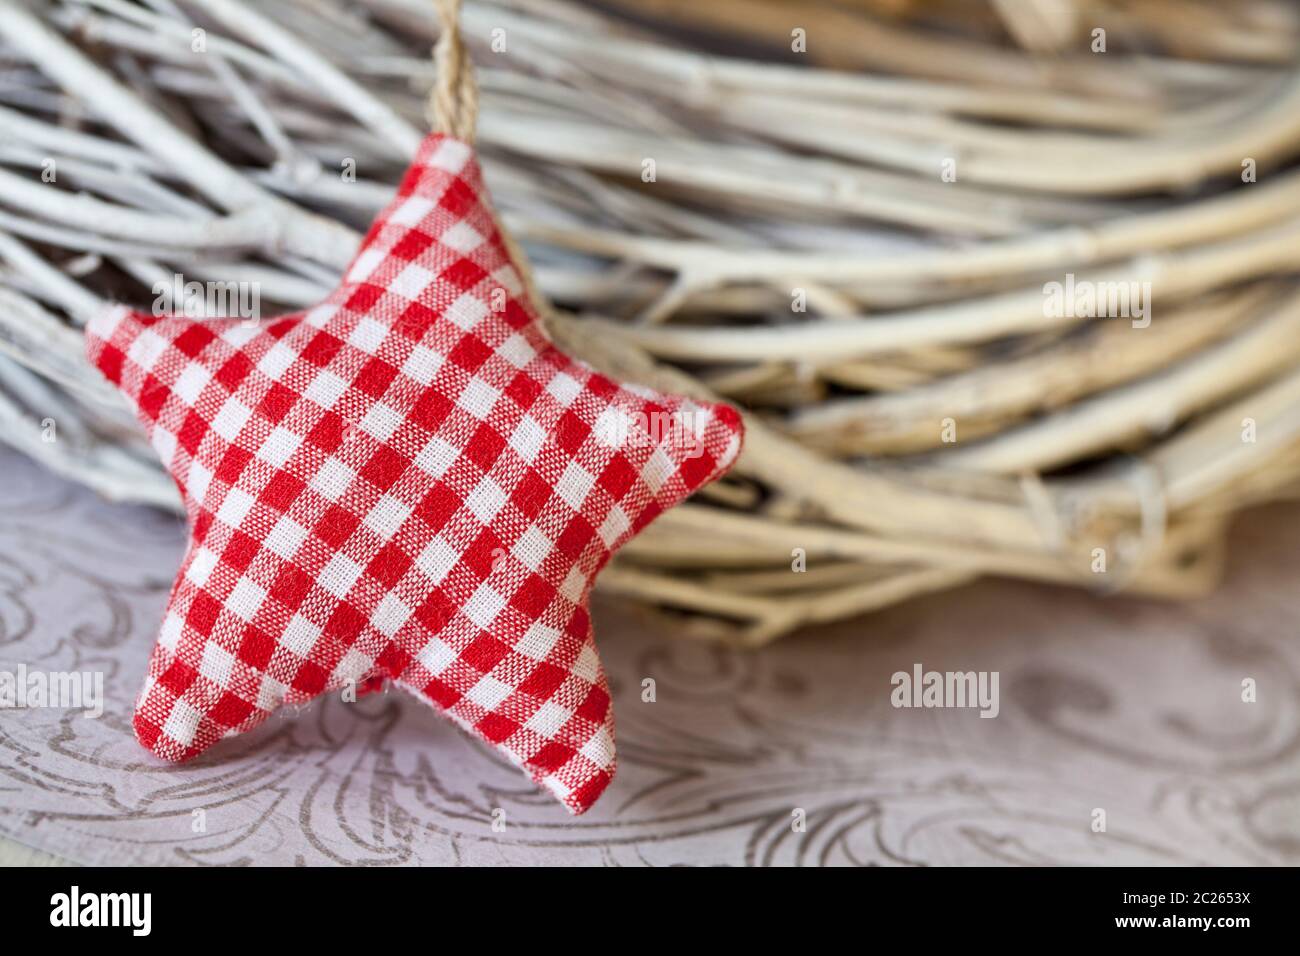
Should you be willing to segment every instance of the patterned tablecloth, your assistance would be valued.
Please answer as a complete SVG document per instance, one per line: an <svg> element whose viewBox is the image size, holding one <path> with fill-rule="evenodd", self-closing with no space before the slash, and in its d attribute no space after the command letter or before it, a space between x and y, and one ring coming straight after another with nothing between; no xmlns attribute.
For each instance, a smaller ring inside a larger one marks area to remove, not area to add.
<svg viewBox="0 0 1300 956"><path fill-rule="evenodd" d="M17 843L79 863L408 865L425 863L698 864L1292 864L1300 862L1300 641L1297 630L1300 507L1276 507L1244 518L1235 532L1230 581L1213 599L1178 606L995 581L794 637L760 653L738 653L673 639L660 619L607 601L597 607L597 634L613 686L619 734L620 775L593 812L574 820L512 768L415 700L394 691L349 704L334 698L282 717L184 767L163 766L134 744L128 718L184 537L177 518L146 509L106 504L9 452L0 452L0 671L103 672L106 704L99 720L59 709L0 709L0 832ZM999 672L1000 713L990 720L969 709L896 709L890 704L891 675L920 663L926 670ZM1244 678L1256 680L1257 701L1242 702ZM645 677L655 678L656 701L641 700Z"/></svg>

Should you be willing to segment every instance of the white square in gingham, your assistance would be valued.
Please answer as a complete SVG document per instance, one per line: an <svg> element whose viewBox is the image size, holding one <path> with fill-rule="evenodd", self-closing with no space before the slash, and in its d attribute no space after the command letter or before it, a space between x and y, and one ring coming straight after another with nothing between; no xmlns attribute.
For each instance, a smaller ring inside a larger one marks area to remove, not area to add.
<svg viewBox="0 0 1300 956"><path fill-rule="evenodd" d="M554 548L554 544L537 526L530 526L520 537L512 547L512 553L517 560L531 571L538 571L547 556Z"/></svg>
<svg viewBox="0 0 1300 956"><path fill-rule="evenodd" d="M206 495L213 476L212 472L199 462L194 460L191 465L187 478L187 490L192 501L202 502L206 499Z"/></svg>
<svg viewBox="0 0 1300 956"><path fill-rule="evenodd" d="M256 502L252 495L240 488L236 487L230 489L226 494L216 514L217 519L232 528L236 528L240 526Z"/></svg>
<svg viewBox="0 0 1300 956"><path fill-rule="evenodd" d="M406 606L396 594L390 592L383 599L371 617L371 622L374 627L386 636L391 637L395 635L411 616L411 609Z"/></svg>
<svg viewBox="0 0 1300 956"><path fill-rule="evenodd" d="M377 353L381 344L385 341L389 330L385 325L370 318L366 317L361 319L348 337L349 344L369 354L373 355Z"/></svg>
<svg viewBox="0 0 1300 956"><path fill-rule="evenodd" d="M466 506L478 521L485 525L490 525L495 517L508 500L506 493L491 479L486 477L475 485L474 490L466 497Z"/></svg>
<svg viewBox="0 0 1300 956"><path fill-rule="evenodd" d="M441 438L435 436L426 443L416 459L416 465L430 477L436 479L441 478L460 456L460 452L453 446Z"/></svg>
<svg viewBox="0 0 1300 956"><path fill-rule="evenodd" d="M374 661L364 654L354 648L348 651L336 666L332 676L338 682L346 684L358 682L367 675L374 665Z"/></svg>
<svg viewBox="0 0 1300 956"><path fill-rule="evenodd" d="M418 300L426 288L432 283L434 276L427 270L415 264L410 264L397 275L390 287L391 291L410 300Z"/></svg>
<svg viewBox="0 0 1300 956"><path fill-rule="evenodd" d="M204 677L216 684L223 686L228 683L233 672L235 660L232 654L215 643L208 643L203 649L201 662L199 670Z"/></svg>
<svg viewBox="0 0 1300 956"><path fill-rule="evenodd" d="M495 286L503 288L512 296L520 296L524 290L518 272L511 266L507 264L494 271L491 275L492 282Z"/></svg>
<svg viewBox="0 0 1300 956"><path fill-rule="evenodd" d="M390 495L386 495L379 499L366 515L365 524L382 539L387 540L397 532L411 512L411 507L400 500Z"/></svg>
<svg viewBox="0 0 1300 956"><path fill-rule="evenodd" d="M467 695L473 702L486 711L491 711L499 705L511 695L513 687L489 675L482 678L474 684Z"/></svg>
<svg viewBox="0 0 1300 956"><path fill-rule="evenodd" d="M338 313L338 305L329 301L310 309L302 317L303 324L318 328L327 328Z"/></svg>
<svg viewBox="0 0 1300 956"><path fill-rule="evenodd" d="M185 573L185 579L197 587L202 588L207 584L208 579L218 563L218 559L216 555L204 547L199 547L194 552L188 568Z"/></svg>
<svg viewBox="0 0 1300 956"><path fill-rule="evenodd" d="M483 320L489 313L489 305L477 297L469 294L464 294L455 300L446 312L446 317L459 328L465 331L471 330Z"/></svg>
<svg viewBox="0 0 1300 956"><path fill-rule="evenodd" d="M315 376L304 392L304 396L325 409L332 409L348 388L348 382L332 372L324 371Z"/></svg>
<svg viewBox="0 0 1300 956"><path fill-rule="evenodd" d="M331 459L326 461L312 478L311 487L327 499L331 501L337 501L346 491L355 478L355 473L339 460Z"/></svg>
<svg viewBox="0 0 1300 956"><path fill-rule="evenodd" d="M369 408L360 423L360 428L380 442L386 442L403 422L401 414L381 402L377 402Z"/></svg>
<svg viewBox="0 0 1300 956"><path fill-rule="evenodd" d="M570 407L576 399L582 392L582 387L573 377L559 372L546 385L547 390L563 407Z"/></svg>
<svg viewBox="0 0 1300 956"><path fill-rule="evenodd" d="M153 319L116 306L91 320L87 330L88 356L133 402L153 445L182 487L193 537L182 578L172 593L133 719L138 740L160 758L185 761L228 736L250 730L281 705L299 704L351 682L386 679L416 694L522 767L575 813L587 809L612 779L615 768L612 706L585 605L595 572L645 521L725 471L740 450L740 422L735 412L613 382L556 350L547 339L496 226L470 146L437 134L429 137L334 294L311 309L246 328L236 320ZM702 441L687 454L666 440L610 441L612 425L689 412Z"/></svg>
<svg viewBox="0 0 1300 956"><path fill-rule="evenodd" d="M438 353L422 345L415 345L402 367L402 371L407 377L424 386L429 385L443 364L444 360Z"/></svg>
<svg viewBox="0 0 1300 956"><path fill-rule="evenodd" d="M132 344L129 353L130 360L142 368L152 368L157 360L163 353L169 345L167 340L146 329Z"/></svg>
<svg viewBox="0 0 1300 956"><path fill-rule="evenodd" d="M173 705L162 728L164 734L178 743L187 746L193 740L197 733L204 714L190 705L184 700L177 700Z"/></svg>
<svg viewBox="0 0 1300 956"><path fill-rule="evenodd" d="M580 602L588 584L587 579L581 568L574 566L568 570L559 588L559 593L575 605Z"/></svg>
<svg viewBox="0 0 1300 956"><path fill-rule="evenodd" d="M454 225L443 234L440 240L443 245L462 254L471 252L482 244L484 238L475 229L466 222L462 221Z"/></svg>
<svg viewBox="0 0 1300 956"><path fill-rule="evenodd" d="M497 355L515 368L523 368L536 358L537 352L533 345L522 335L512 335L498 350Z"/></svg>
<svg viewBox="0 0 1300 956"><path fill-rule="evenodd" d="M431 674L436 676L442 673L454 662L458 659L458 655L453 649L436 638L432 638L419 650L418 659L421 666Z"/></svg>
<svg viewBox="0 0 1300 956"><path fill-rule="evenodd" d="M214 418L211 424L212 430L230 443L234 443L243 427L252 415L252 410L232 396L224 402L219 412Z"/></svg>
<svg viewBox="0 0 1300 956"><path fill-rule="evenodd" d="M547 701L534 714L524 726L544 737L553 737L572 716L572 711L559 705L552 701Z"/></svg>
<svg viewBox="0 0 1300 956"><path fill-rule="evenodd" d="M614 506L610 511L604 522L598 530L601 537L607 547L613 548L615 544L630 528L630 520L620 507Z"/></svg>
<svg viewBox="0 0 1300 956"><path fill-rule="evenodd" d="M271 346L258 363L257 368L271 380L279 381L286 370L292 366L297 357L296 353L289 347L278 342Z"/></svg>
<svg viewBox="0 0 1300 956"><path fill-rule="evenodd" d="M268 675L263 675L258 690L256 706L259 711L268 713L273 712L283 704L288 694L289 686L280 682Z"/></svg>
<svg viewBox="0 0 1300 956"><path fill-rule="evenodd" d="M574 512L581 511L584 502L595 483L594 477L576 462L570 462L557 482L555 490L557 496L566 503Z"/></svg>
<svg viewBox="0 0 1300 956"><path fill-rule="evenodd" d="M442 539L435 537L424 549L417 559L417 564L432 584L439 584L446 576L460 562L460 554Z"/></svg>
<svg viewBox="0 0 1300 956"><path fill-rule="evenodd" d="M257 452L257 458L275 467L282 467L289 459L302 443L302 438L294 432L282 426L277 426L260 446Z"/></svg>
<svg viewBox="0 0 1300 956"><path fill-rule="evenodd" d="M389 219L390 225L395 225L411 227L417 225L434 210L435 204L432 200L422 196L414 196L398 204Z"/></svg>
<svg viewBox="0 0 1300 956"><path fill-rule="evenodd" d="M428 154L427 162L430 167L453 174L459 173L472 161L472 150L468 145L460 141L447 138L439 138L438 142Z"/></svg>
<svg viewBox="0 0 1300 956"><path fill-rule="evenodd" d="M165 614L159 637L159 646L169 651L175 651L178 645L183 632L183 623L179 616L173 611L169 611Z"/></svg>
<svg viewBox="0 0 1300 956"><path fill-rule="evenodd" d="M340 552L334 555L321 572L318 579L320 586L338 598L345 598L364 570L360 565Z"/></svg>
<svg viewBox="0 0 1300 956"><path fill-rule="evenodd" d="M562 632L556 628L548 626L536 620L528 629L516 647L518 652L535 660L541 661L547 659L562 636Z"/></svg>
<svg viewBox="0 0 1300 956"><path fill-rule="evenodd" d="M159 427L154 432L150 439L150 443L160 461L170 464L177 448L177 442L175 436L167 429Z"/></svg>
<svg viewBox="0 0 1300 956"><path fill-rule="evenodd" d="M265 543L266 549L284 560L291 560L307 536L307 532L292 519L287 516L281 516L267 536Z"/></svg>
<svg viewBox="0 0 1300 956"><path fill-rule="evenodd" d="M484 582L473 594L465 605L464 614L468 619L481 628L486 629L490 627L500 610L505 606L505 602L501 595L489 585Z"/></svg>
<svg viewBox="0 0 1300 956"><path fill-rule="evenodd" d="M525 463L532 463L546 442L546 433L538 423L528 416L524 416L520 421L518 427L510 434L509 443L511 447Z"/></svg>
<svg viewBox="0 0 1300 956"><path fill-rule="evenodd" d="M358 283L366 281L387 258L381 249L365 249L357 258L347 274L347 280L352 283Z"/></svg>
<svg viewBox="0 0 1300 956"><path fill-rule="evenodd" d="M288 650L297 656L303 658L308 657L321 633L320 628L315 625L300 614L295 614L287 625L281 644Z"/></svg>
<svg viewBox="0 0 1300 956"><path fill-rule="evenodd" d="M472 379L458 398L457 404L472 416L481 420L488 418L501 394L489 384L478 379Z"/></svg>
<svg viewBox="0 0 1300 956"><path fill-rule="evenodd" d="M624 413L617 409L611 408L602 412L598 417L593 431L596 441L604 447L613 449L617 448L625 441L631 433L631 424Z"/></svg>
<svg viewBox="0 0 1300 956"><path fill-rule="evenodd" d="M183 403L188 406L193 406L197 401L203 389L211 379L211 374L205 367L195 364L188 364L173 385L174 394Z"/></svg>
<svg viewBox="0 0 1300 956"><path fill-rule="evenodd" d="M226 600L226 605L229 610L242 620L251 622L260 608L267 595L266 591L247 578L241 578Z"/></svg>

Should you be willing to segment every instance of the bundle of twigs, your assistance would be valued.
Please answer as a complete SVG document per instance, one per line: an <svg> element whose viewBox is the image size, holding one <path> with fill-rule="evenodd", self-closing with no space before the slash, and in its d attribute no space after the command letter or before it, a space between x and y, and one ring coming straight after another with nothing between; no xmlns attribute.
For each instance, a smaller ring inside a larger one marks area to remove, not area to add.
<svg viewBox="0 0 1300 956"><path fill-rule="evenodd" d="M599 367L649 384L724 397L748 410L747 448L735 475L652 525L602 578L604 587L681 613L684 632L756 645L804 623L842 617L992 573L1167 595L1197 594L1215 581L1226 518L1245 505L1294 492L1300 468L1300 182L1300 14L1281 0L986 0L843 0L839 2L494 0L466 6L462 29L480 69L478 139L506 225L529 250L557 339ZM0 0L0 438L110 496L175 508L178 500L123 406L84 362L78 326L106 297L145 306L176 279L251 283L263 303L290 308L315 303L331 286L422 135L436 23L427 0ZM1059 288L1142 292L1143 318L1052 303Z"/></svg>

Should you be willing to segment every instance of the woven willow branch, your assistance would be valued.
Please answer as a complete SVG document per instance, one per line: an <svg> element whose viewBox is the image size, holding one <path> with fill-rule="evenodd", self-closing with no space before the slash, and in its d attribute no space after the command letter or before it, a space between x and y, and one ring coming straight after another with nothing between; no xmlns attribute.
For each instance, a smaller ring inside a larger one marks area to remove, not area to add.
<svg viewBox="0 0 1300 956"><path fill-rule="evenodd" d="M155 281L243 282L272 309L305 306L329 290L429 124L479 144L507 234L528 245L531 285L554 338L587 361L621 377L741 404L750 430L738 473L652 525L603 577L603 588L669 610L683 634L749 645L991 574L1172 597L1203 593L1221 570L1223 529L1235 510L1300 490L1300 172L1300 14L1277 0L1221 5L1202 0L946 3L917 0L605 2L604 8L548 0L286 0L272 5L233 0L0 0L0 438L110 497L176 509L176 497L120 402L82 359L78 326L107 297L148 305ZM1150 324L1045 309L1045 285L1068 277L1096 288L1149 281ZM1102 26L1109 51L1092 52Z"/></svg>

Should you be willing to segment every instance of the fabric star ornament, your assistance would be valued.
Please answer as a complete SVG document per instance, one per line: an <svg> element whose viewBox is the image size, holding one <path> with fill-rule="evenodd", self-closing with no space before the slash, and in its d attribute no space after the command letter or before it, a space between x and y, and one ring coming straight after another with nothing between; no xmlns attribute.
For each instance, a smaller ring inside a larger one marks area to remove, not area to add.
<svg viewBox="0 0 1300 956"><path fill-rule="evenodd" d="M128 397L183 497L192 532L133 717L138 741L161 758L181 762L263 721L275 710L351 684L363 688L389 680L419 696L498 749L578 814L591 806L616 770L610 691L593 640L587 600L595 575L620 546L663 511L727 470L740 451L741 425L735 410L614 382L549 343L495 224L471 147L437 133L426 139L392 203L375 222L337 291L318 307L263 323L148 316L119 307L95 318L86 331L89 358Z"/></svg>

